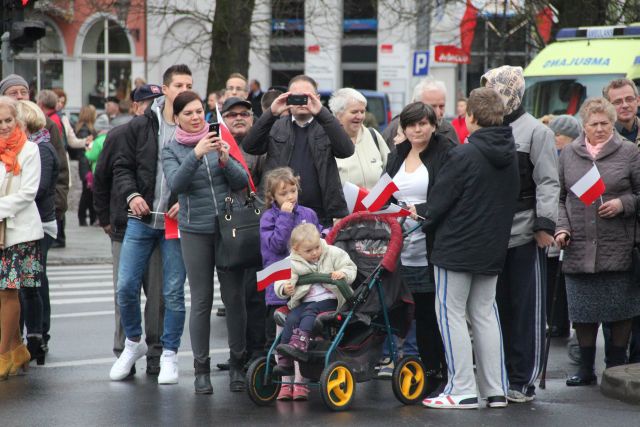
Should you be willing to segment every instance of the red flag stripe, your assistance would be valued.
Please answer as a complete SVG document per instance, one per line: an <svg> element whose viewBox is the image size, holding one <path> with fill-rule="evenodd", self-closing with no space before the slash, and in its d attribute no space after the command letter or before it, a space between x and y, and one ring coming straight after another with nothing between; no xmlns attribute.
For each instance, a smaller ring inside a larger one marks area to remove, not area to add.
<svg viewBox="0 0 640 427"><path fill-rule="evenodd" d="M374 212L380 210L387 202L391 197L398 189L396 185L392 181L391 185L386 186L380 195L376 199L368 208L369 211Z"/></svg>
<svg viewBox="0 0 640 427"><path fill-rule="evenodd" d="M279 280L286 280L291 278L291 269L285 270L279 270L274 272L268 276L261 280L257 282L257 291L261 291L265 289L272 283Z"/></svg>
<svg viewBox="0 0 640 427"><path fill-rule="evenodd" d="M221 135L222 140L229 144L229 155L231 156L240 163L248 174L249 185L251 189L251 191L256 192L256 188L251 175L250 171L242 153L235 139L226 125L217 107L216 108L217 120L220 125L220 129Z"/></svg>
<svg viewBox="0 0 640 427"><path fill-rule="evenodd" d="M586 205L590 205L602 195L605 191L605 185L601 177L584 193L579 197L582 202Z"/></svg>

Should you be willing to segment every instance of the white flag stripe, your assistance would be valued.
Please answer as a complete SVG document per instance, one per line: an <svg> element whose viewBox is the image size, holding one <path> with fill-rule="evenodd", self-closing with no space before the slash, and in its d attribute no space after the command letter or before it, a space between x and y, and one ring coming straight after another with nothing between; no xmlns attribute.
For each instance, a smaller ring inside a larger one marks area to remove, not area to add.
<svg viewBox="0 0 640 427"><path fill-rule="evenodd" d="M593 167L581 178L571 187L571 191L579 197L583 195L586 192L600 179L600 175L597 168L594 164Z"/></svg>
<svg viewBox="0 0 640 427"><path fill-rule="evenodd" d="M367 208L369 208L383 192L392 181L392 179L386 172L371 190L367 196L362 200L363 205Z"/></svg>
<svg viewBox="0 0 640 427"><path fill-rule="evenodd" d="M343 191L346 203L348 207L349 213L353 213L357 200L359 192L359 188L354 183L346 182L343 187Z"/></svg>
<svg viewBox="0 0 640 427"><path fill-rule="evenodd" d="M257 272L257 282L262 281L272 274L278 271L282 270L291 269L291 262L289 258L286 258L282 260L274 263L263 270Z"/></svg>
<svg viewBox="0 0 640 427"><path fill-rule="evenodd" d="M385 214L398 213L403 211L407 211L409 210L403 208L396 204L392 203L391 203L389 207L385 209L375 212L375 214Z"/></svg>

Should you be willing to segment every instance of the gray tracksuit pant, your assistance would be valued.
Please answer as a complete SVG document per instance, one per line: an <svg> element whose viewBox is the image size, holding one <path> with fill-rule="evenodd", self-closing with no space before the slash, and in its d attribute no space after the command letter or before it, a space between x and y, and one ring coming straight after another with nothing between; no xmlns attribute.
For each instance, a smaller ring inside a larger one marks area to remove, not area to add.
<svg viewBox="0 0 640 427"><path fill-rule="evenodd" d="M476 395L478 388L482 397L497 396L506 396L508 387L499 317L495 299L497 276L489 276L451 271L435 266L436 292L436 312L446 354L449 378L444 393L452 395ZM475 351L478 380L477 388L473 368L472 346L467 324L467 315L471 324L474 340L473 351Z"/></svg>

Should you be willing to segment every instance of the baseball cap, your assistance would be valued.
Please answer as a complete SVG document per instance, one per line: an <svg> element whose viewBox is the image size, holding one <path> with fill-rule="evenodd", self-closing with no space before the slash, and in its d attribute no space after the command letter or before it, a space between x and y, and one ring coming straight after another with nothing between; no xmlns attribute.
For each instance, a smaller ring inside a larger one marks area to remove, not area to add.
<svg viewBox="0 0 640 427"><path fill-rule="evenodd" d="M150 99L156 98L162 96L162 89L159 85L151 84L145 84L136 89L132 93L132 98L134 102L139 102Z"/></svg>
<svg viewBox="0 0 640 427"><path fill-rule="evenodd" d="M227 99L224 103L222 107L221 114L223 114L228 111L235 106L240 105L244 106L251 110L252 106L252 105L249 101L241 99L242 98L236 97L232 97Z"/></svg>

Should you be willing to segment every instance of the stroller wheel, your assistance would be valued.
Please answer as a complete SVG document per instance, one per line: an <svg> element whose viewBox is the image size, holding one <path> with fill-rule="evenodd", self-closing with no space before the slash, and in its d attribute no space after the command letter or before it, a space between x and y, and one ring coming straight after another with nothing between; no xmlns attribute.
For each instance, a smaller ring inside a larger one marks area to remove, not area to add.
<svg viewBox="0 0 640 427"><path fill-rule="evenodd" d="M399 401L406 405L414 404L421 401L425 390L426 380L424 367L420 359L414 356L408 356L401 359L395 367L392 378L392 386L394 394Z"/></svg>
<svg viewBox="0 0 640 427"><path fill-rule="evenodd" d="M335 361L323 370L320 380L321 395L324 402L327 407L334 411L343 411L349 408L355 393L356 384L352 370L343 362Z"/></svg>
<svg viewBox="0 0 640 427"><path fill-rule="evenodd" d="M267 405L276 399L280 390L281 384L272 382L272 373L269 372L265 381L266 363L267 358L263 356L253 361L250 365L247 371L246 378L247 389L249 396L253 402L260 406L264 406ZM270 366L270 372L274 365L275 361Z"/></svg>

